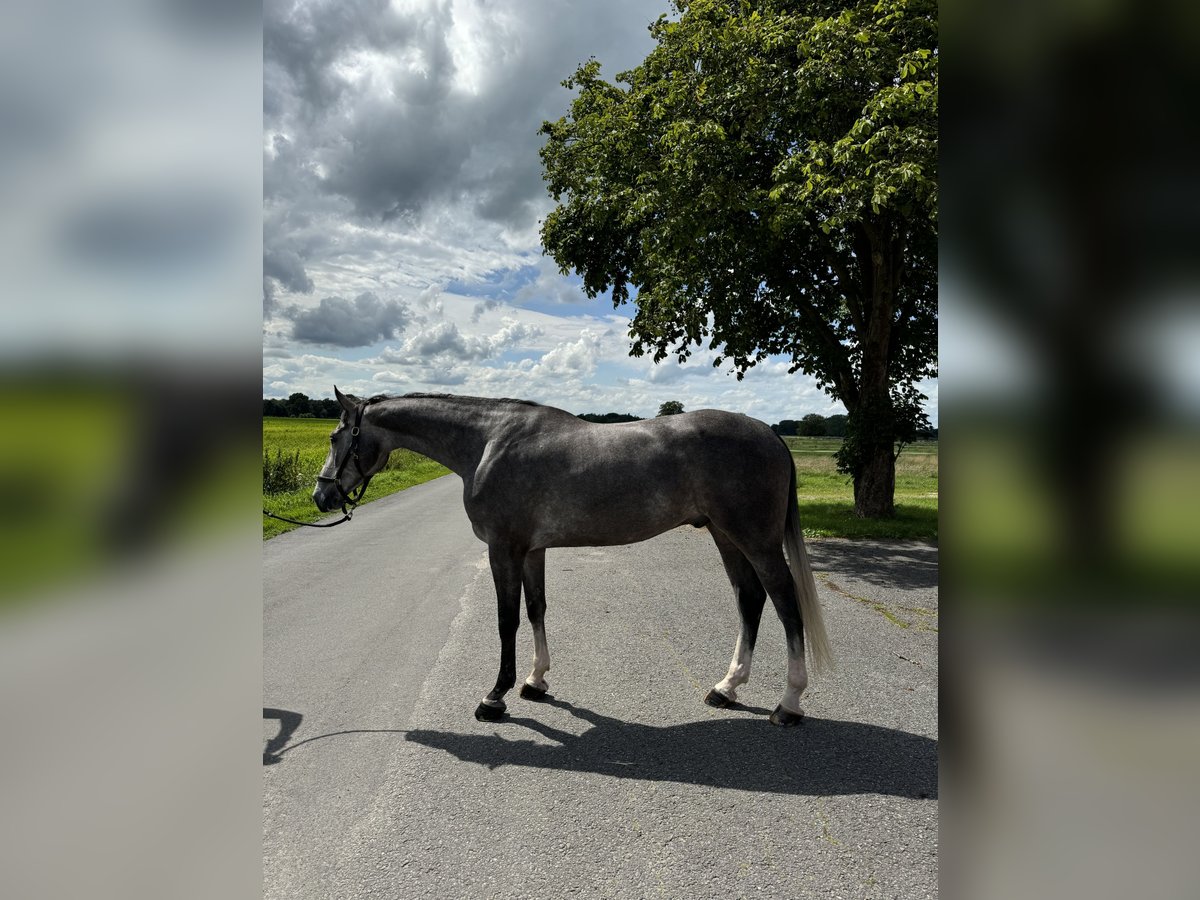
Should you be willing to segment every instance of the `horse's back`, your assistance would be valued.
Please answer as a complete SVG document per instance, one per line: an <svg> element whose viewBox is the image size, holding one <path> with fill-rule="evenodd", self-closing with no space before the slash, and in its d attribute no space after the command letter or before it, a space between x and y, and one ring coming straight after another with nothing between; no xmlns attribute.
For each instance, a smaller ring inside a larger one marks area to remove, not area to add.
<svg viewBox="0 0 1200 900"><path fill-rule="evenodd" d="M545 454L545 461L553 463L558 471L571 471L635 481L650 479L665 483L724 480L737 473L761 477L766 469L781 469L791 458L769 426L745 415L719 410L702 410L628 423L601 424L578 421L573 423L555 422L556 429L529 436L533 448Z"/></svg>
<svg viewBox="0 0 1200 900"><path fill-rule="evenodd" d="M705 410L631 423L597 424L566 417L542 416L516 423L488 452L473 485L468 510L474 520L492 520L496 527L512 528L539 546L600 545L639 542L681 524L732 523L753 515L781 517L791 457L773 432L761 422L742 415L715 410Z"/></svg>

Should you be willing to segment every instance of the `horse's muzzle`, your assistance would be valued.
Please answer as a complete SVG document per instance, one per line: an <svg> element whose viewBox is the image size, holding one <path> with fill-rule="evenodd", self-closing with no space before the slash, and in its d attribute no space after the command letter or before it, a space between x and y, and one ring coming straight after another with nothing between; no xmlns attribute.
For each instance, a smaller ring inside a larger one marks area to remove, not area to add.
<svg viewBox="0 0 1200 900"><path fill-rule="evenodd" d="M338 497L332 496L341 492L336 490L334 485L318 484L314 490L312 496L314 502L320 512L328 512L338 508Z"/></svg>

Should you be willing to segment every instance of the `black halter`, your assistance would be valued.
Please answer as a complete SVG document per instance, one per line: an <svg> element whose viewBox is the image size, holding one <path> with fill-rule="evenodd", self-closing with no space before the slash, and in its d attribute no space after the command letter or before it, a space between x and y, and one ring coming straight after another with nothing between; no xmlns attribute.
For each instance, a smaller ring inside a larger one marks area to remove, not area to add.
<svg viewBox="0 0 1200 900"><path fill-rule="evenodd" d="M357 407L355 421L351 431L351 442L349 450L340 463L334 476L317 475L317 482L334 483L341 498L342 519L328 523L309 523L285 517L263 510L263 515L279 520L309 527L331 527L350 520L355 509L365 494L370 478L363 473L358 452L362 420L367 402ZM345 468L352 459L361 481L360 485L347 493L341 487L340 481Z"/></svg>
<svg viewBox="0 0 1200 900"><path fill-rule="evenodd" d="M355 422L351 431L351 442L349 451L343 458L333 477L317 474L317 481L330 483L334 484L342 500L341 505L344 513L348 504L352 509L360 503L370 481L370 477L365 475L361 467L359 453L359 439L361 432L361 423L367 403L363 403L357 408ZM359 485L348 493L341 488L341 477L346 467L352 459L361 481Z"/></svg>

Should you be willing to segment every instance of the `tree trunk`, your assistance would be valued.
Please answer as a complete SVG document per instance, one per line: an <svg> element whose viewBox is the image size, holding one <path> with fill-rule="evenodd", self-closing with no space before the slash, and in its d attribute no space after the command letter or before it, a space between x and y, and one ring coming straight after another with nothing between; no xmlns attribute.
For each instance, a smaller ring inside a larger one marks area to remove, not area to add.
<svg viewBox="0 0 1200 900"><path fill-rule="evenodd" d="M847 433L838 455L839 469L852 475L854 487L854 514L860 518L891 518L894 514L895 459L894 450L896 435L895 413L885 384L882 390L876 389L867 397L860 396L858 403L848 407Z"/></svg>
<svg viewBox="0 0 1200 900"><path fill-rule="evenodd" d="M894 516L895 462L893 452L893 444L877 443L863 449L862 468L854 480L855 516L861 518L890 518Z"/></svg>
<svg viewBox="0 0 1200 900"><path fill-rule="evenodd" d="M851 413L855 443L853 473L856 516L860 518L891 518L894 514L894 489L895 475L893 450L896 428L888 375L891 336L900 244L890 238L888 229L864 224L857 250L865 281L870 288L869 298L865 304L866 334L862 336L862 352L858 395Z"/></svg>

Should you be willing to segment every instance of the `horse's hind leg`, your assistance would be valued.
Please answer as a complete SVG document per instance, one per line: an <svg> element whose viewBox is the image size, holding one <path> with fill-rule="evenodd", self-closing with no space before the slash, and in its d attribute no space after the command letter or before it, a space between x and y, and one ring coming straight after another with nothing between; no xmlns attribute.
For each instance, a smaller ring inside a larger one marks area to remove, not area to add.
<svg viewBox="0 0 1200 900"><path fill-rule="evenodd" d="M784 627L787 642L788 664L787 684L782 699L770 718L771 723L785 726L799 724L804 716L798 699L809 683L805 662L803 628L795 583L781 546L772 551L753 558L754 567L773 604Z"/></svg>
<svg viewBox="0 0 1200 900"><path fill-rule="evenodd" d="M475 713L476 719L493 721L502 718L506 708L503 695L514 686L516 679L516 635L519 625L519 616L523 562L526 554L500 545L489 545L489 559L497 592L498 624L501 643L501 654L499 674L494 688L481 702Z"/></svg>
<svg viewBox="0 0 1200 900"><path fill-rule="evenodd" d="M544 677L550 669L550 660L544 625L546 605L545 590L545 549L532 551L526 556L523 572L523 585L527 614L533 630L535 651L532 671L521 687L520 696L527 699L540 700L546 696L548 685Z"/></svg>
<svg viewBox="0 0 1200 900"><path fill-rule="evenodd" d="M742 552L722 533L710 525L710 531L722 558L728 576L733 587L741 618L741 626L727 675L704 698L708 706L723 707L736 700L736 689L749 680L753 650L757 636L766 593L753 567Z"/></svg>

